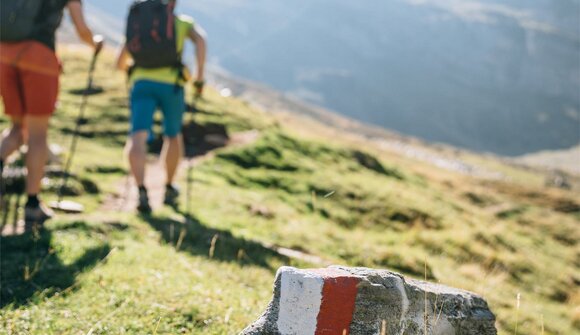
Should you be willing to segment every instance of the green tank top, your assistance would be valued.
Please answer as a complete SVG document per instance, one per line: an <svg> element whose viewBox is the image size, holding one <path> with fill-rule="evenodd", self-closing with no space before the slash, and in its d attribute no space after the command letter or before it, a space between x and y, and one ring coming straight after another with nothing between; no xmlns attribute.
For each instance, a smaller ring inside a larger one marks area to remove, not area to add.
<svg viewBox="0 0 580 335"><path fill-rule="evenodd" d="M184 85L186 81L177 78L180 76L178 68L171 67L152 69L145 69L136 67L133 71L130 78L130 84L133 85L136 81L143 80L147 80L164 83L173 84ZM185 41L190 31L194 26L194 20L190 17L181 15L176 18L176 26L177 48L179 53L183 52Z"/></svg>

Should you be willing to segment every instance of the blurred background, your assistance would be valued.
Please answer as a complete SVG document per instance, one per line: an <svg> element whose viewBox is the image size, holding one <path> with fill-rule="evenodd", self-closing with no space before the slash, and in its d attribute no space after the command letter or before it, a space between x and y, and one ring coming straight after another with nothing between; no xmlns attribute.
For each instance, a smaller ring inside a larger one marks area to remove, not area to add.
<svg viewBox="0 0 580 335"><path fill-rule="evenodd" d="M133 215L140 194L132 181L124 148L129 130L128 88L126 75L115 70L115 51L123 42L125 20L131 0L82 0L91 29L106 36L109 47L99 58L85 117L78 119L92 52L86 45L81 47L68 19L60 31L58 52L64 66L57 112L51 120L50 139L54 155L43 185L45 200L56 200L73 136L80 139L64 198L86 206L83 214L69 216L59 213L40 236L18 236L25 173L23 154L10 161L8 210L0 212L0 324L11 334L235 334L255 320L269 302L276 269L285 264L309 269L330 264L391 269L405 275L475 292L485 297L496 316L499 334L580 335L580 30L580 0L293 0L177 0L180 13L190 15L207 31L209 44L208 88L201 99L186 98L196 112L186 115L183 131L188 159L181 166L176 183L183 190L180 209L162 205L166 176L158 157L162 141L160 116L153 128L155 136L149 147L147 185L155 212L150 216ZM0 111L0 130L9 127L9 120ZM191 46L185 59L191 66L194 58Z"/></svg>
<svg viewBox="0 0 580 335"><path fill-rule="evenodd" d="M330 109L350 118L434 142L440 142L477 151L509 156L517 156L545 150L563 150L579 159L580 124L580 0L376 0L356 1L334 0L200 0L192 1L178 0L179 12L190 15L208 31L211 71L263 84L294 98ZM124 35L124 20L130 0L84 0L92 25L114 43L121 43Z"/></svg>

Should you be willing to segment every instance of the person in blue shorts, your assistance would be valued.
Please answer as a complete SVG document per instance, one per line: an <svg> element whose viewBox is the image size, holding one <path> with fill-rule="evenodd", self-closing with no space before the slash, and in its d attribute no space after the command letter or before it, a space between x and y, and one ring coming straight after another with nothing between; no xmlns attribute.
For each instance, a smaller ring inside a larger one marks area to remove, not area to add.
<svg viewBox="0 0 580 335"><path fill-rule="evenodd" d="M173 183L178 165L183 155L183 142L181 134L183 115L185 111L184 86L190 77L181 62L181 58L186 38L195 43L195 52L197 64L197 73L194 84L197 95L201 95L203 89L206 52L206 39L204 30L189 17L173 14L176 1L148 0L135 1L131 8L127 24L126 42L118 58L117 68L129 72L130 91L131 128L127 148L131 170L133 176L139 189L139 202L137 210L143 213L151 212L145 181L145 172L147 144L153 124L155 111L158 107L163 115L163 123L164 141L162 155L166 169L166 177L165 204L176 206L179 193Z"/></svg>

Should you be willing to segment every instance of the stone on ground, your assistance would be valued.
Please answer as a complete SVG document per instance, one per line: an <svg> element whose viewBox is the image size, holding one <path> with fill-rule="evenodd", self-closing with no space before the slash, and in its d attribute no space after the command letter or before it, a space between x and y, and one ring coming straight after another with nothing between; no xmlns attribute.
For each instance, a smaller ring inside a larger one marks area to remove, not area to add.
<svg viewBox="0 0 580 335"><path fill-rule="evenodd" d="M484 299L476 294L453 288L406 278L399 274L384 270L376 270L364 268L350 268L333 266L325 269L303 270L284 266L278 271L275 282L273 298L266 310L258 320L243 331L242 335L276 334L289 335L349 334L354 335L384 334L413 335L496 335L495 318Z"/></svg>

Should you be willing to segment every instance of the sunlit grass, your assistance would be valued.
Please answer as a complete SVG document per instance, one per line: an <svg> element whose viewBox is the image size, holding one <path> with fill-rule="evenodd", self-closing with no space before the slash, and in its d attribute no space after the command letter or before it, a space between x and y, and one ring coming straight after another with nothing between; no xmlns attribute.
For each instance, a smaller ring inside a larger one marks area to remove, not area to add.
<svg viewBox="0 0 580 335"><path fill-rule="evenodd" d="M193 168L192 215L189 219L167 207L149 217L104 211L101 205L110 193L119 192L125 182L127 167L122 149L128 128L124 76L111 73L112 55L104 55L95 82L106 90L105 94L92 96L72 173L98 185L98 192L69 197L87 206L86 213L76 216L60 215L49 224L45 233L35 237L2 238L2 305L0 328L10 334L125 334L152 333L235 334L256 318L269 302L275 270L282 265L315 266L278 255L264 245L278 245L312 254L332 263L392 269L406 274L483 294L497 315L500 333L535 334L575 334L580 330L578 256L578 212L568 205L579 203L576 194L540 188L541 176L505 165L481 156L469 160L508 173L518 182L490 182L442 170L346 136L338 139L327 134L336 134L319 124L307 123L308 131L296 128L296 122L255 110L237 99L223 98L210 89L197 105L204 113L195 115L196 122L225 124L230 132L258 129L262 135L254 144L217 150L214 157ZM65 52L62 102L52 122L51 141L68 148L80 97L66 92L85 85L88 51ZM521 292L520 308L515 309L514 298ZM56 197L49 187L44 195L47 200ZM185 175L179 182L185 191ZM3 116L1 127L8 125Z"/></svg>

